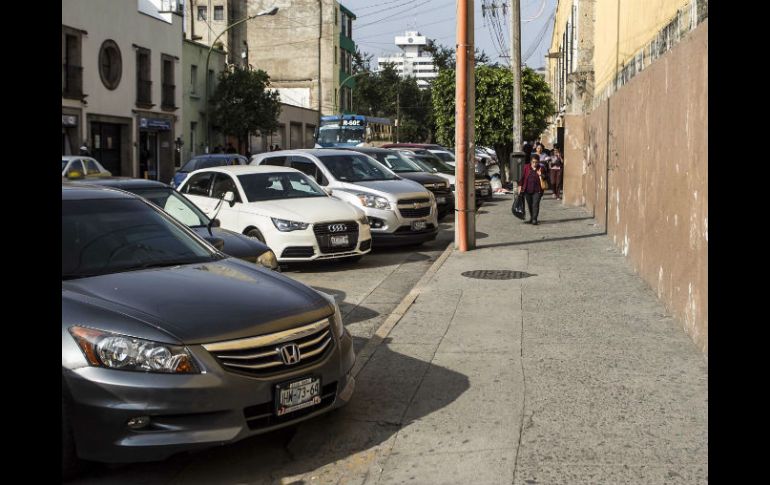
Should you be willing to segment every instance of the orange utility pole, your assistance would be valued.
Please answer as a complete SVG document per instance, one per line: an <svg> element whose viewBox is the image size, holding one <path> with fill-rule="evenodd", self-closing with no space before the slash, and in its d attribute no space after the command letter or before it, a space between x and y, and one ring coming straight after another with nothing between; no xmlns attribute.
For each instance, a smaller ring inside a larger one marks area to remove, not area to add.
<svg viewBox="0 0 770 485"><path fill-rule="evenodd" d="M457 203L455 233L455 247L462 252L475 248L475 201L474 140L475 91L473 26L474 14L474 0L457 0L456 93L455 143L456 169L456 185Z"/></svg>

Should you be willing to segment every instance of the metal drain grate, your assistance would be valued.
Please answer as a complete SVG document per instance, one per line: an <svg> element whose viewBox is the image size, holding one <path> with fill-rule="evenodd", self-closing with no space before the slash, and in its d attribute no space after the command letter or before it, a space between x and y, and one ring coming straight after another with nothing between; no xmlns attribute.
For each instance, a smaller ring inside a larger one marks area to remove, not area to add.
<svg viewBox="0 0 770 485"><path fill-rule="evenodd" d="M467 271L460 274L463 276L476 279L497 280L518 279L530 277L535 275L520 271L502 270L475 270L473 271Z"/></svg>

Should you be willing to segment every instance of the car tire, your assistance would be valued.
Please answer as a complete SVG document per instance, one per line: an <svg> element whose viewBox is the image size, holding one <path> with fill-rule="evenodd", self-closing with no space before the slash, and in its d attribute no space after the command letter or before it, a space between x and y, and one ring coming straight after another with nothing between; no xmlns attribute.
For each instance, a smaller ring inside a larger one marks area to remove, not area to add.
<svg viewBox="0 0 770 485"><path fill-rule="evenodd" d="M253 238L258 240L264 244L266 244L265 238L259 230L255 228L251 228L244 233L245 236Z"/></svg>
<svg viewBox="0 0 770 485"><path fill-rule="evenodd" d="M62 479L70 478L74 476L82 469L83 463L77 456L72 429L69 420L69 406L64 395L62 397Z"/></svg>

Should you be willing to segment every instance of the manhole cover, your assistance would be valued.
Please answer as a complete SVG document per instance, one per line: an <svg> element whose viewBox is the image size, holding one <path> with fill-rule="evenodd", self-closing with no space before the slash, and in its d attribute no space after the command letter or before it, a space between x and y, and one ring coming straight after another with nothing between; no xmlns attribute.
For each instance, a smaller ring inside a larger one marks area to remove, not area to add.
<svg viewBox="0 0 770 485"><path fill-rule="evenodd" d="M476 279L497 280L517 279L526 278L534 275L525 272L505 270L475 270L473 271L467 271L460 274L463 276Z"/></svg>

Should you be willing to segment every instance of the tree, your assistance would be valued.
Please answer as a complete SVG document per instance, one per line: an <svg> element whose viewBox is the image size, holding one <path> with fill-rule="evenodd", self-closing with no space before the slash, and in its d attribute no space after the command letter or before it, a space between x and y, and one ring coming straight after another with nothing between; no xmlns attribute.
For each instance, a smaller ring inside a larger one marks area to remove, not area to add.
<svg viewBox="0 0 770 485"><path fill-rule="evenodd" d="M512 105L513 85L513 77L510 69L499 66L482 66L476 68L474 140L477 145L490 146L495 149L501 162L508 161L513 148L513 109ZM554 113L555 109L547 83L529 67L522 70L522 116L523 120L522 133L525 139L535 138L548 126L548 117ZM432 101L438 143L448 146L455 146L455 70L442 70L433 84ZM506 163L501 163L501 170L505 171Z"/></svg>
<svg viewBox="0 0 770 485"><path fill-rule="evenodd" d="M456 65L456 50L438 43L433 39L429 39L424 50L432 55L434 59L434 64L439 71L449 69L454 70ZM475 61L475 65L490 64L490 58L483 50L481 51L476 47L474 57Z"/></svg>
<svg viewBox="0 0 770 485"><path fill-rule="evenodd" d="M235 67L232 71L226 70L220 74L219 83L215 92L211 98L211 122L214 128L227 135L236 135L239 145L248 140L249 134L260 130L264 132L272 132L277 128L280 109L279 94L266 89L270 84L268 74L262 70L252 70Z"/></svg>

